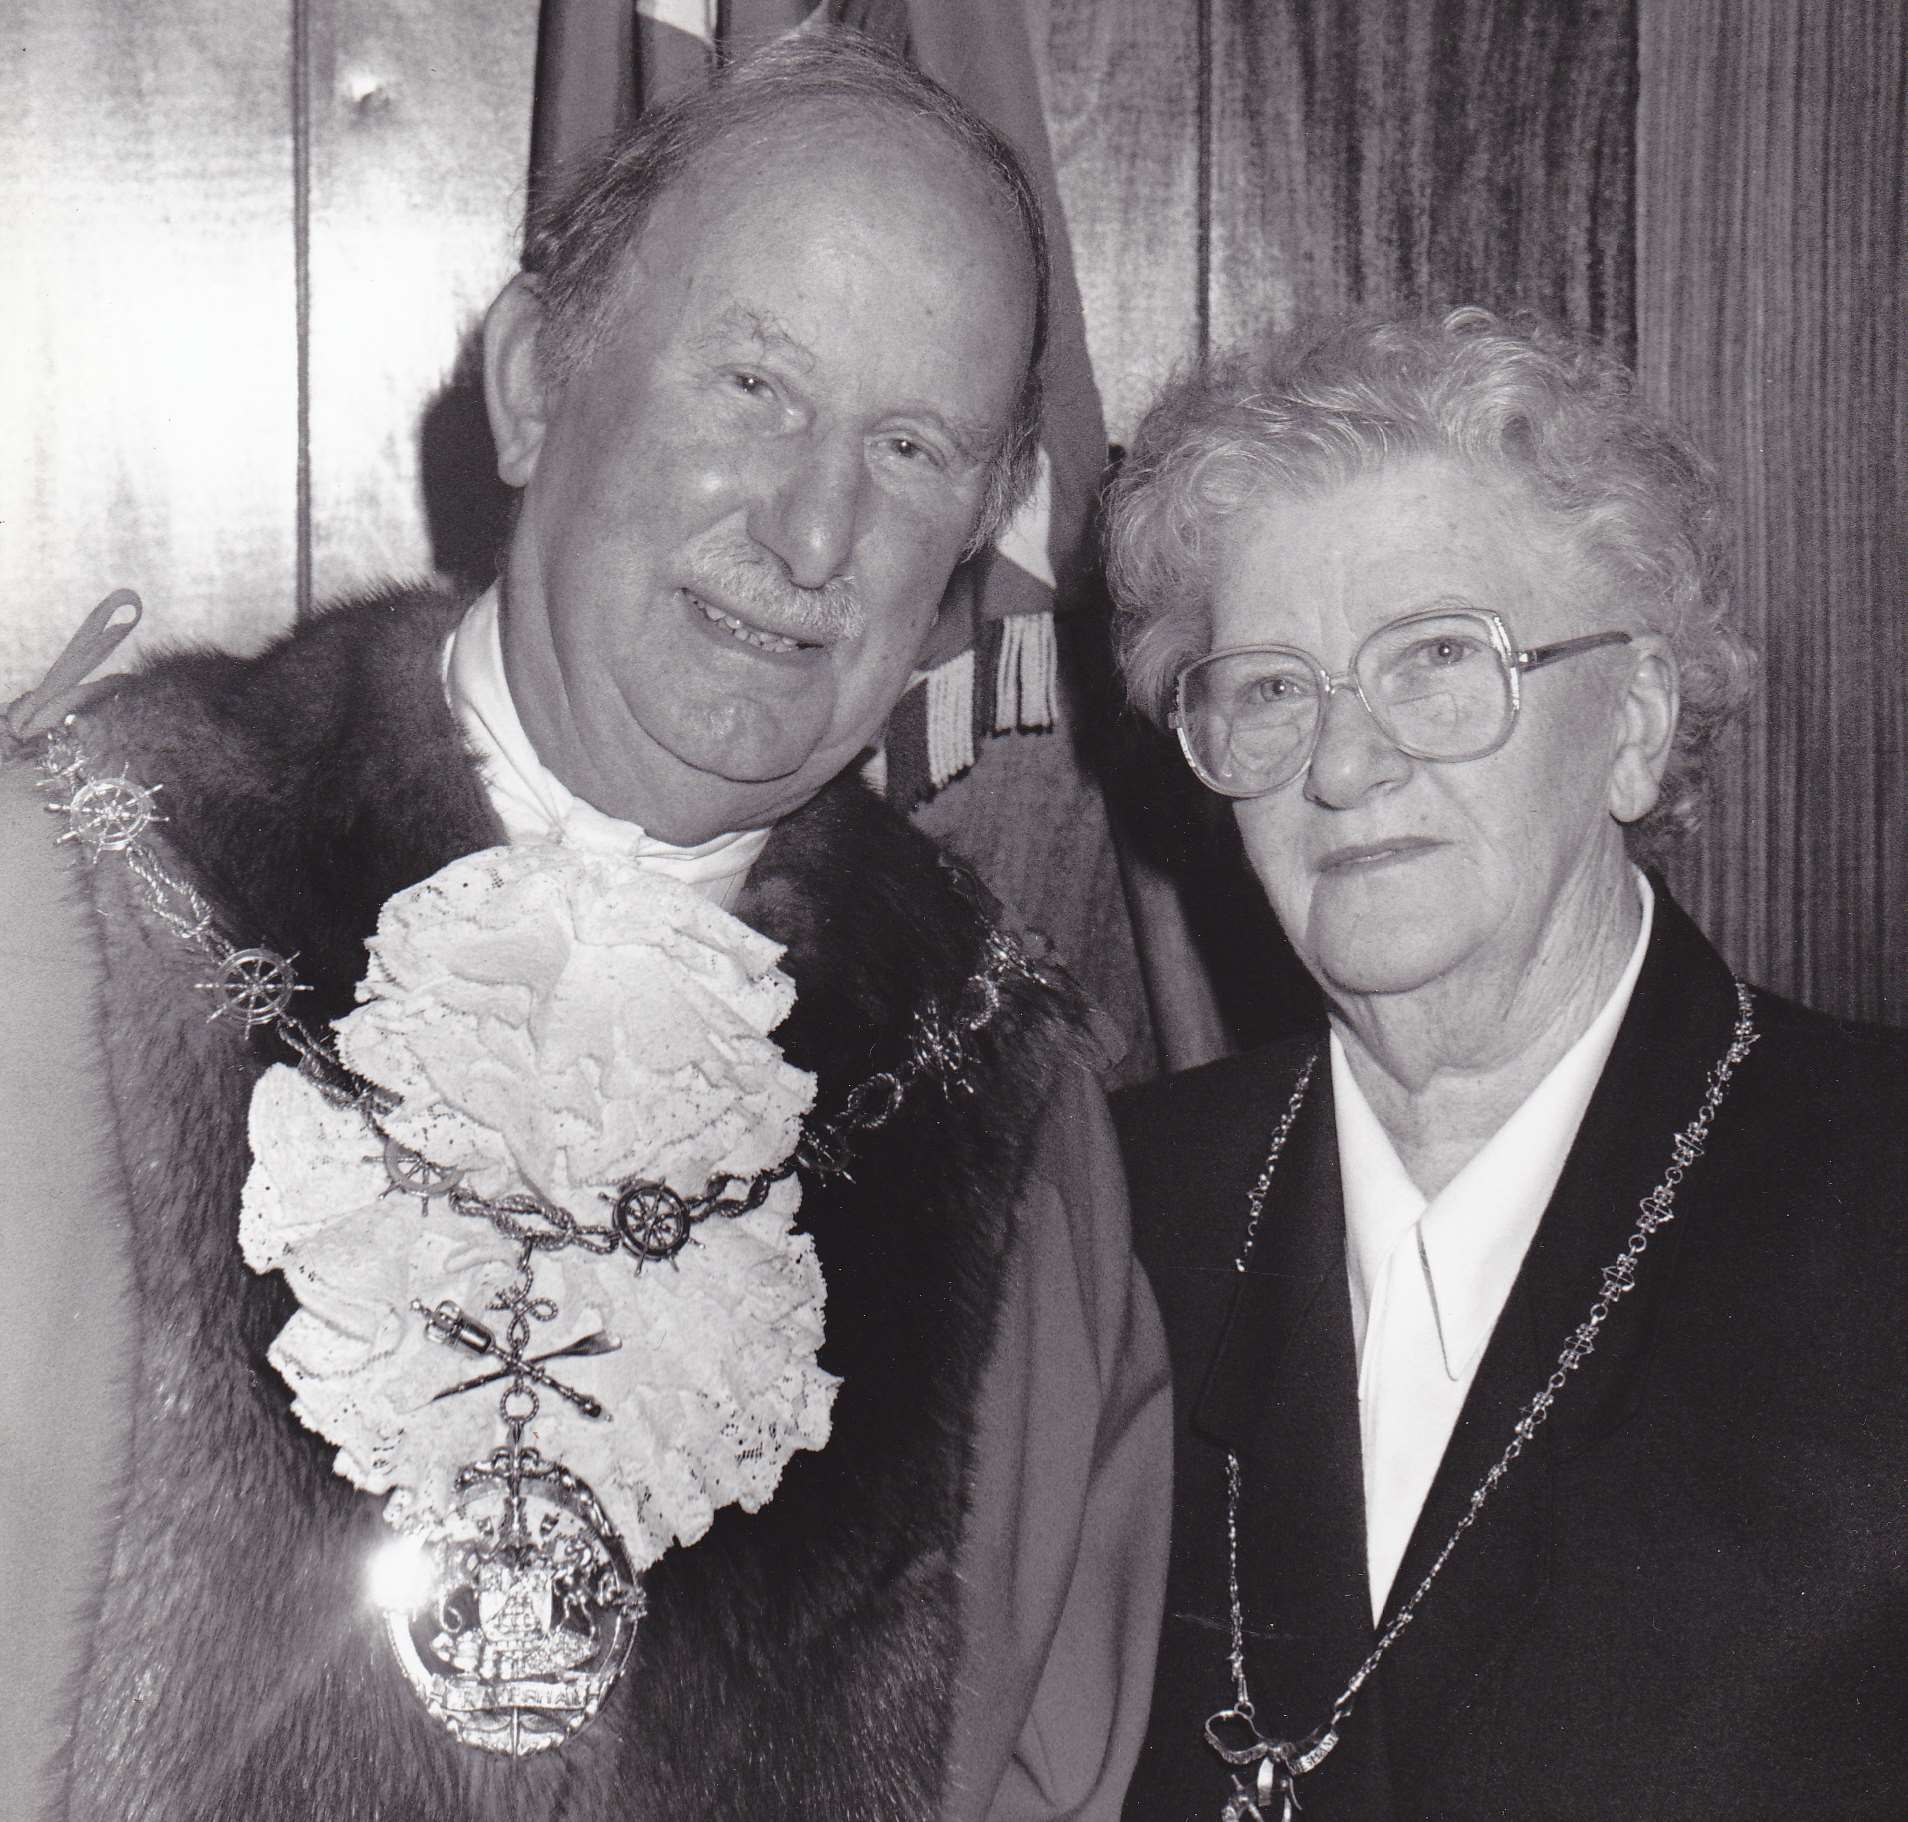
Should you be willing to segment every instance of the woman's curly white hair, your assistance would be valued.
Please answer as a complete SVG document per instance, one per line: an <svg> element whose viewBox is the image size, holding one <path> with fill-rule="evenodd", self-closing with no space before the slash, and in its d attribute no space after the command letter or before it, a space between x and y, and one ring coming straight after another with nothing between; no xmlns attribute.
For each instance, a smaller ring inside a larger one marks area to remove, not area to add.
<svg viewBox="0 0 1908 1822"><path fill-rule="evenodd" d="M1709 748L1750 693L1756 657L1732 624L1723 509L1710 466L1681 432L1638 398L1631 371L1599 345L1529 317L1504 318L1473 306L1413 321L1358 315L1322 320L1210 359L1173 380L1148 412L1107 498L1108 572L1116 603L1120 662L1130 696L1146 712L1163 717L1180 668L1210 649L1210 569L1226 518L1261 496L1314 496L1393 461L1440 457L1515 487L1615 603L1667 638L1678 670L1681 713L1658 805L1628 833L1642 852L1695 826Z"/></svg>

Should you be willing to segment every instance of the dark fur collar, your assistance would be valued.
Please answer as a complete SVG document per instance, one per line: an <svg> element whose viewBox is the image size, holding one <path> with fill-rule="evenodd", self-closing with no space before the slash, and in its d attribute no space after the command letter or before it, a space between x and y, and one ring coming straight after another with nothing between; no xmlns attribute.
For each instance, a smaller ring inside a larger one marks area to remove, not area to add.
<svg viewBox="0 0 1908 1822"><path fill-rule="evenodd" d="M851 1183L806 1188L802 1220L815 1237L830 1291L824 1364L844 1378L828 1450L796 1458L763 1514L724 1513L694 1551L676 1551L645 1579L650 1602L631 1669L599 1721L562 1753L506 1766L452 1745L410 1700L363 1610L357 1579L376 1510L329 1472L324 1449L295 1423L261 1351L285 1315L283 1291L242 1271L233 1238L245 1103L262 1058L205 1018L191 957L139 910L125 868L103 863L93 878L106 926L114 1085L129 1164L144 1338L134 1478L76 1738L75 1817L494 1817L903 1816L936 1808L958 1643L953 1584L975 1403L1027 1141L1065 1038L1067 1008L1050 986L1020 982L974 1056L973 1094L922 1092L861 1150ZM444 596L390 596L331 614L256 660L178 657L129 686L80 727L93 761L165 786L166 841L235 937L295 952L317 1017L345 1007L384 898L499 834L438 685L439 652L460 605ZM791 1059L817 1072L825 1111L870 1070L898 1062L913 1013L953 1001L978 963L988 916L926 841L850 779L781 824L748 884L742 915L786 946L799 1004L780 1036Z"/></svg>

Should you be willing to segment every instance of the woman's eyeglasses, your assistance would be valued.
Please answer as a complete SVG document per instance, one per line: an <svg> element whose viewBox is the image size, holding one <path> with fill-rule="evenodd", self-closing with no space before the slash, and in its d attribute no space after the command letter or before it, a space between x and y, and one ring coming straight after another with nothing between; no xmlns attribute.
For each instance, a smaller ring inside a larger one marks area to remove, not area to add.
<svg viewBox="0 0 1908 1822"><path fill-rule="evenodd" d="M1263 796L1305 773L1316 748L1328 699L1335 690L1351 688L1386 739L1410 758L1457 763L1487 756L1508 740L1519 712L1521 674L1571 656L1632 640L1624 631L1597 633L1527 650L1517 647L1505 622L1490 610L1447 609L1411 614L1373 631L1358 648L1349 671L1333 676L1310 653L1290 646L1256 645L1219 650L1185 667L1178 676L1170 722L1194 771L1209 788L1236 799Z"/></svg>

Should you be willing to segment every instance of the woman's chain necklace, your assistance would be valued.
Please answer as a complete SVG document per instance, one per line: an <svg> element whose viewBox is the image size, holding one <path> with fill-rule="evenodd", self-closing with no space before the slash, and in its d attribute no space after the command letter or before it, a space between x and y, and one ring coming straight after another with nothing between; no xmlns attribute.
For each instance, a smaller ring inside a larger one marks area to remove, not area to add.
<svg viewBox="0 0 1908 1822"><path fill-rule="evenodd" d="M1691 1122L1672 1138L1672 1158L1660 1183L1640 1199L1637 1226L1613 1261L1603 1268L1601 1288L1587 1315L1567 1340L1548 1379L1525 1407L1503 1452L1472 1492L1467 1507L1425 1574L1335 1700L1328 1720L1299 1739L1267 1740L1258 1729L1246 1673L1244 1611L1239 1578L1238 1520L1243 1475L1237 1454L1227 1455L1227 1531L1230 1651L1234 1701L1205 1721L1204 1739L1231 1769L1233 1788L1221 1812L1221 1822L1270 1822L1277 1801L1277 1822L1290 1822L1298 1806L1297 1779L1319 1767L1335 1747L1364 1685L1413 1618L1456 1547L1549 1413L1568 1379L1594 1350L1603 1326L1621 1297L1633 1289L1640 1260L1655 1232L1674 1218L1674 1197L1690 1165L1700 1157L1729 1082L1757 1040L1750 992L1735 980L1738 1015L1726 1050L1709 1072L1703 1101ZM1272 1136L1264 1166L1248 1194L1246 1230L1234 1272L1245 1273L1277 1165L1308 1091L1319 1058L1316 1052L1304 1065Z"/></svg>

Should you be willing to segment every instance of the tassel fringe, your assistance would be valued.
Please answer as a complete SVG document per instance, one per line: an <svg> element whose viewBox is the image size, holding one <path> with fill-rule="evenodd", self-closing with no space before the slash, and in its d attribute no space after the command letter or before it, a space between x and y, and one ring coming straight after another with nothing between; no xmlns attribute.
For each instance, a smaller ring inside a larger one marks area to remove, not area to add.
<svg viewBox="0 0 1908 1822"><path fill-rule="evenodd" d="M974 728L975 652L970 648L930 672L927 677L927 765L931 789L938 790L974 765L976 758Z"/></svg>
<svg viewBox="0 0 1908 1822"><path fill-rule="evenodd" d="M867 783L903 810L914 809L975 765L981 743L989 737L1051 731L1059 720L1058 646L1051 612L1015 616L984 625L975 646L920 677L895 708L881 749L863 768Z"/></svg>
<svg viewBox="0 0 1908 1822"><path fill-rule="evenodd" d="M995 734L1051 730L1057 721L1057 644L1052 613L1010 617L1001 624L1002 639L995 671L994 709L990 729Z"/></svg>

